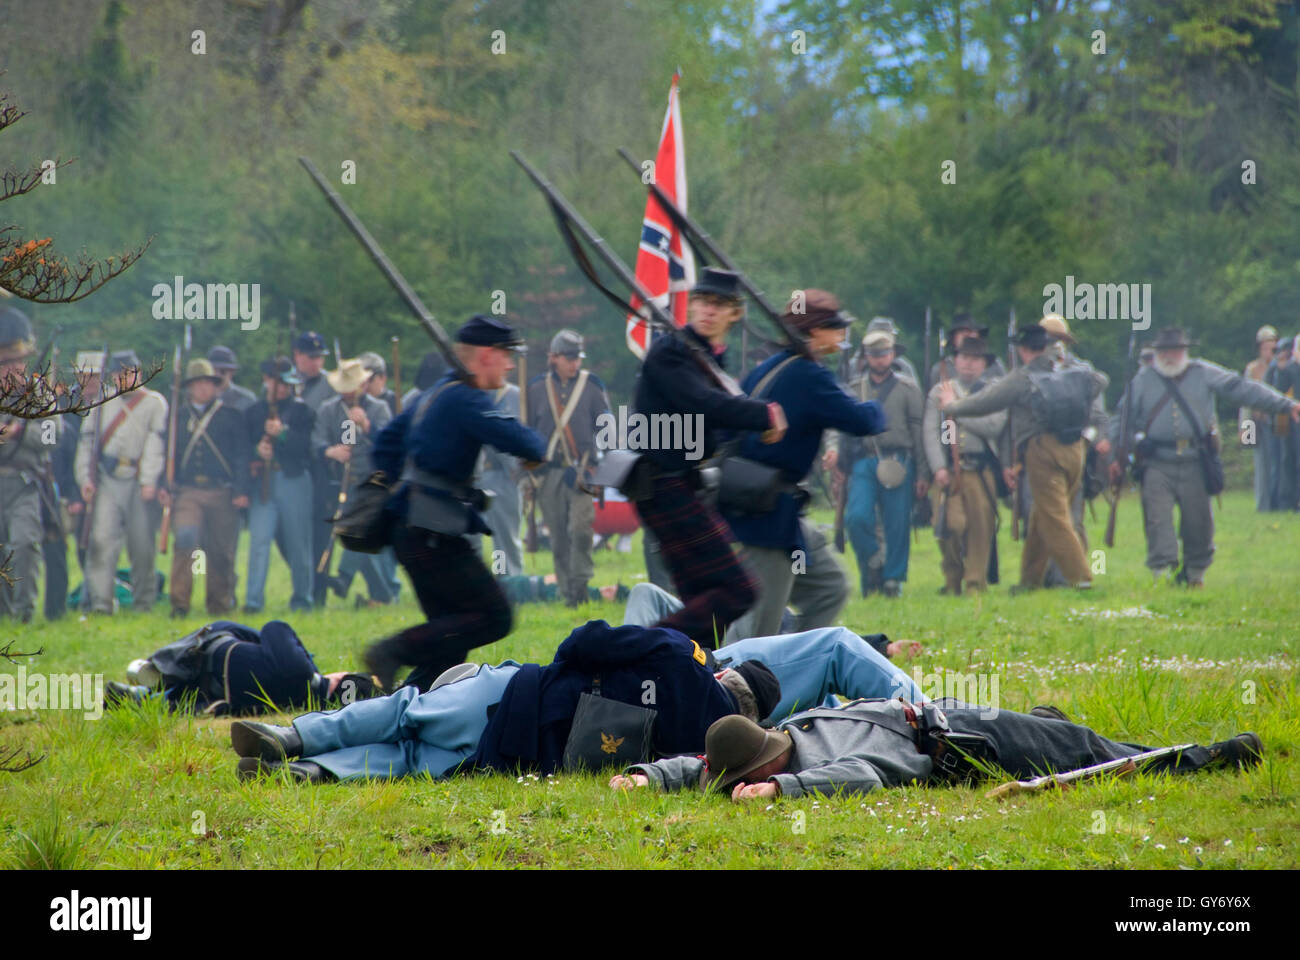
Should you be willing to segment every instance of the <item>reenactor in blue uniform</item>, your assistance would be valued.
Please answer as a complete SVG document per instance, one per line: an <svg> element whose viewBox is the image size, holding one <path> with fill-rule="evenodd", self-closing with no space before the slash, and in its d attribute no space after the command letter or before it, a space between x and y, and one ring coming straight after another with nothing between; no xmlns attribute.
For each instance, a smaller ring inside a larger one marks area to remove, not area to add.
<svg viewBox="0 0 1300 960"><path fill-rule="evenodd" d="M259 398L251 391L233 382L235 372L239 369L237 359L233 349L219 345L213 347L208 354L208 359L223 383L218 395L223 400L223 405L241 413L246 412Z"/></svg>
<svg viewBox="0 0 1300 960"><path fill-rule="evenodd" d="M787 435L778 443L764 445L754 433L744 436L737 455L781 470L780 492L771 511L741 513L723 506L721 512L744 549L744 559L757 576L760 586L758 603L730 627L728 641L756 636L770 636L779 632L787 602L800 612L794 632L833 625L848 596L848 581L827 545L825 535L801 518L809 496L797 485L806 477L821 447L824 430L833 429L857 436L881 432L886 423L878 403L858 401L840 387L830 369L788 348L768 359L748 374L742 386L753 398L780 403L788 422ZM806 337L811 351L819 359L841 350L844 330L850 323L837 298L824 290L804 290L803 311L795 314L792 300L783 319Z"/></svg>
<svg viewBox="0 0 1300 960"><path fill-rule="evenodd" d="M747 611L757 600L758 582L733 551L731 532L716 510L696 497L702 485L698 468L716 452L718 430L761 432L764 442L776 443L785 435L786 423L780 404L732 395L718 386L695 350L703 351L722 367L729 328L740 318L743 308L736 273L705 267L689 298L688 323L679 336L660 336L650 348L638 376L635 398L636 413L648 418L666 415L703 423L699 449L646 449L625 487L646 527L654 534L684 607L658 624L678 630L704 647L715 648L731 623Z"/></svg>
<svg viewBox="0 0 1300 960"><path fill-rule="evenodd" d="M324 374L326 350L324 338L318 332L308 331L298 336L293 345L293 359L296 371L302 382L298 388L298 397L317 415L325 402L337 395ZM312 460L311 475L313 489L311 547L313 562L330 546L333 530L328 519L335 513L336 502L330 499L330 477L326 466L318 457ZM312 604L323 609L329 590L329 571L313 572Z"/></svg>
<svg viewBox="0 0 1300 960"><path fill-rule="evenodd" d="M491 532L482 515L484 497L472 486L473 472L485 443L534 465L546 459L544 438L494 407L493 396L514 367L513 352L522 342L514 330L502 320L477 314L458 329L456 351L471 379L467 382L450 371L376 436L371 455L375 469L400 482L391 506L399 516L393 544L398 561L406 568L427 620L370 646L365 655L369 672L377 676L385 689L391 689L395 672L403 665L416 666L407 682L425 689L443 670L466 661L469 651L507 636L513 619L507 599L466 535Z"/></svg>
<svg viewBox="0 0 1300 960"><path fill-rule="evenodd" d="M288 358L280 357L261 364L265 395L244 412L245 428L253 448L247 579L244 613L258 613L265 605L265 585L273 540L290 567L292 587L290 610L311 610L314 557L311 553L311 437L315 416L311 409L293 394L300 380Z"/></svg>

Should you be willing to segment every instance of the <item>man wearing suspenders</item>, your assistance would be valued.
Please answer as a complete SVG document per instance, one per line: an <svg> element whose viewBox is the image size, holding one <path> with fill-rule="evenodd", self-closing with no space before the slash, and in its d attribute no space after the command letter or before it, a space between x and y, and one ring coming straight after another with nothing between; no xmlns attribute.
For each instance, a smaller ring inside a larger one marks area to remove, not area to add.
<svg viewBox="0 0 1300 960"><path fill-rule="evenodd" d="M201 571L206 577L206 609L211 616L234 610L234 564L239 526L237 510L249 506L250 469L250 445L243 417L223 404L215 394L221 381L207 359L196 359L189 362L183 384L187 392L187 402L177 414L175 465L175 489L163 495L164 506L169 498L174 502L172 515L175 535L170 587L172 617L188 616L194 574Z"/></svg>
<svg viewBox="0 0 1300 960"><path fill-rule="evenodd" d="M131 565L132 610L151 611L156 595L154 526L149 513L163 471L168 409L167 400L156 391L140 388L107 401L102 416L82 419L74 469L76 480L86 502L94 501L88 563L89 606L92 612L112 614L115 606L114 575L124 536ZM112 353L108 371L117 377L116 390L128 391L137 383L140 361L133 350ZM98 465L90 462L96 448L102 452ZM101 442L96 445L95 426L103 427Z"/></svg>
<svg viewBox="0 0 1300 960"><path fill-rule="evenodd" d="M587 601L587 585L593 574L592 550L594 503L586 483L597 455L595 441L597 418L611 410L603 384L587 370L580 370L584 356L582 336L567 328L554 335L548 357L550 371L529 383L530 426L547 439L547 460L541 477L538 501L550 535L559 592L567 606L575 607Z"/></svg>

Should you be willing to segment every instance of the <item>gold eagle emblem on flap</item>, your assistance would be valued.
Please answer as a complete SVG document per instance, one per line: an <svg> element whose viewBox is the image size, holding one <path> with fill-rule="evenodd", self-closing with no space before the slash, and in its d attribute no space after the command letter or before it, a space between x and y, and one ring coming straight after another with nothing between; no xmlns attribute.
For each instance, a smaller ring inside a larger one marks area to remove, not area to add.
<svg viewBox="0 0 1300 960"><path fill-rule="evenodd" d="M601 731L601 737L602 743L601 747L602 751L608 754L615 754L625 739L624 737L615 738Z"/></svg>

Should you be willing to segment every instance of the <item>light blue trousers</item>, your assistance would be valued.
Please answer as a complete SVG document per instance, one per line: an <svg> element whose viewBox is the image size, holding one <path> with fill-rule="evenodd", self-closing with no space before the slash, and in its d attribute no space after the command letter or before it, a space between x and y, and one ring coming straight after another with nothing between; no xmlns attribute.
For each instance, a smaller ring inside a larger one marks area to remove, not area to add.
<svg viewBox="0 0 1300 960"><path fill-rule="evenodd" d="M739 640L714 652L720 667L752 660L762 661L773 673L781 685L781 700L768 719L776 722L795 712L823 705L835 705L834 694L850 699L903 697L916 704L927 699L915 682L851 630L841 626L819 628L805 632ZM630 589L624 623L649 626L682 606L677 598L650 583L640 583Z"/></svg>
<svg viewBox="0 0 1300 960"><path fill-rule="evenodd" d="M250 538L245 605L252 610L261 610L265 605L265 587L269 566L271 545L274 540L290 567L292 586L291 610L309 610L312 606L312 582L314 559L311 554L311 517L312 487L310 475L306 471L297 477L289 478L277 471L272 474L271 495L267 503L262 503L256 493L250 498L249 519Z"/></svg>
<svg viewBox="0 0 1300 960"><path fill-rule="evenodd" d="M488 708L498 702L520 665L512 660L497 666L482 666L477 674L420 694L415 687L403 687L391 696L359 701L338 710L305 714L292 722L303 742L303 759L319 764L340 779L363 778L397 778L425 773L434 778L445 776L474 753L488 722Z"/></svg>

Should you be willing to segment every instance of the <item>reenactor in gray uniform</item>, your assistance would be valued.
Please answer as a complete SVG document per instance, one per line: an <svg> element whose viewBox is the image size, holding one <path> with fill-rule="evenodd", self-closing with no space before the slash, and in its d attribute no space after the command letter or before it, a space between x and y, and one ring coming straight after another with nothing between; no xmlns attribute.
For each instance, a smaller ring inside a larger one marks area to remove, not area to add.
<svg viewBox="0 0 1300 960"><path fill-rule="evenodd" d="M935 499L935 534L940 544L945 585L940 592L949 596L986 589L998 519L996 499L1001 479L998 446L1008 417L1005 410L959 420L944 419L939 410L940 384L933 386L927 398L923 426L926 457L934 477L932 493ZM965 338L953 358L957 376L952 382L956 398L963 398L986 387L984 375L991 359L984 341L977 337ZM958 456L959 482L952 470L954 453Z"/></svg>
<svg viewBox="0 0 1300 960"><path fill-rule="evenodd" d="M927 383L928 389L939 383L946 376L950 381L956 377L954 358L959 347L966 338L973 337L988 342L989 327L980 327L974 322L969 313L959 311L954 316L948 332L947 348L951 355L940 357L931 367ZM1006 375L1006 371L999 358L993 356L987 366L984 379L988 381L1002 378Z"/></svg>
<svg viewBox="0 0 1300 960"><path fill-rule="evenodd" d="M40 479L48 467L50 446L42 442L41 423L5 415L0 418L0 541L4 555L12 554L8 576L12 584L0 578L0 618L7 616L27 624L33 617L39 592L40 561L44 534L41 517ZM24 389L28 360L34 352L35 340L29 320L22 312L12 307L0 307L0 391Z"/></svg>
<svg viewBox="0 0 1300 960"><path fill-rule="evenodd" d="M373 439L393 417L385 402L369 395L364 389L369 376L359 359L348 359L341 362L339 369L328 374L329 386L337 395L323 403L317 413L312 436L312 453L321 466L320 474L326 481L325 501L331 517L337 508L341 489L349 490L373 472L371 453ZM332 585L346 593L346 585L358 570L364 577L372 603L388 603L395 599L374 555L358 553L344 549L339 572L345 583ZM313 560L319 570L321 558L327 558L323 574L328 582L328 552L332 540L328 540Z"/></svg>
<svg viewBox="0 0 1300 960"><path fill-rule="evenodd" d="M868 364L866 373L849 390L861 401L875 401L883 408L887 426L885 432L864 439L841 433L838 451L828 464L847 476L845 528L859 564L861 590L864 597L878 586L870 578L871 561L880 550L876 521L877 509L883 518L884 559L879 587L886 597L901 597L901 583L907 579L913 497L924 497L929 484L929 464L926 460L922 435L924 400L918 383L894 371L895 343L893 336L883 330L866 334L863 344Z"/></svg>
<svg viewBox="0 0 1300 960"><path fill-rule="evenodd" d="M1094 370L1080 368L1071 379L1079 389L1071 412L1076 426L1072 432L1053 430L1044 418L1046 412L1035 399L1041 393L1036 382L1057 372L1053 357L1048 351L1048 331L1038 323L1024 327L1018 335L1018 349L1022 365L1003 378L964 399L957 399L951 380L938 394L940 407L946 416L959 419L1009 409L1013 432L1009 461L1022 462L1034 499L1021 558L1020 584L1012 592L1041 588L1050 559L1055 561L1069 583L1078 588L1091 587L1091 572L1082 543L1074 527L1070 507L1083 481L1085 451L1082 430L1098 393L1103 392L1108 378ZM1004 479L1009 486L1016 481L1015 467L1004 465Z"/></svg>
<svg viewBox="0 0 1300 960"><path fill-rule="evenodd" d="M594 504L587 482L599 456L595 443L598 416L611 412L609 402L600 380L581 368L584 353L582 336L567 328L553 336L548 357L549 372L535 378L528 386L529 425L547 439L547 462L543 468L537 499L550 534L556 575L567 606L576 606L587 601L587 585L593 574L592 547Z"/></svg>
<svg viewBox="0 0 1300 960"><path fill-rule="evenodd" d="M222 382L218 395L223 402L224 406L242 414L258 400L257 394L233 382L234 373L239 369L235 353L229 348L221 345L212 347L208 354L208 359Z"/></svg>
<svg viewBox="0 0 1300 960"><path fill-rule="evenodd" d="M1085 478L1071 504L1071 515L1076 532L1087 555L1089 544L1083 518L1085 495L1090 469L1095 483L1094 492L1105 486L1101 475L1105 468L1104 460L1112 449L1107 435L1108 417L1105 407L1104 392L1094 398L1087 426L1083 434L1085 442ZM1078 342L1071 332L1065 319L1058 314L1048 314L1039 322L1048 332L1048 350L1058 370L1073 366L1092 371L1094 366L1078 356L1072 349ZM1055 562L1051 560L1043 584L1048 587L1069 587L1069 583ZM1022 475L1020 502L1025 523L1032 508L1032 491L1028 489L1027 478Z"/></svg>
<svg viewBox="0 0 1300 960"><path fill-rule="evenodd" d="M142 387L133 390L139 380L140 360L133 350L112 353L108 369L118 391L129 391L108 401L100 410L82 420L74 468L76 483L92 512L86 588L91 612L111 614L115 611L114 579L124 538L131 567L132 610L150 611L156 599L156 543L152 510L165 464L165 438L168 421L168 403L161 393ZM96 449L100 450L99 464L90 462Z"/></svg>
<svg viewBox="0 0 1300 960"><path fill-rule="evenodd" d="M174 537L169 591L173 619L189 615L194 575L202 569L206 579L205 605L210 616L219 616L235 609L235 559L239 529L238 510L249 506L251 446L243 416L225 407L216 394L220 380L206 358L189 361L182 384L187 399L176 414L176 445L174 451L174 482L164 496L173 503L172 518Z"/></svg>
<svg viewBox="0 0 1300 960"><path fill-rule="evenodd" d="M489 565L494 575L520 576L524 573L520 530L522 519L522 506L519 488L520 468L518 458L503 453L486 444L482 450L479 472L480 487L493 495L484 516L491 530L494 559ZM507 383L493 393L495 406L502 414L518 420L521 412L519 386ZM500 552L501 565L496 562L496 551ZM475 548L479 549L479 538L475 537Z"/></svg>
<svg viewBox="0 0 1300 960"><path fill-rule="evenodd" d="M1182 541L1182 565L1176 579L1192 587L1201 587L1214 553L1214 524L1204 465L1204 444L1212 445L1217 460L1218 438L1206 427L1213 422L1214 396L1222 396L1238 407L1250 407L1271 414L1287 413L1293 422L1300 421L1300 405L1267 386L1245 378L1208 361L1188 357L1189 340L1179 327L1160 330L1154 343L1156 358L1152 367L1141 370L1131 383L1124 404L1132 404L1126 418L1119 412L1113 419L1112 444L1134 452L1140 481L1147 549L1147 565L1157 582L1178 567L1180 536ZM1176 534L1173 523L1173 504L1178 503L1181 523ZM1122 467L1118 462L1111 469L1112 483L1120 480ZM1120 437L1123 422L1128 423L1129 437Z"/></svg>

